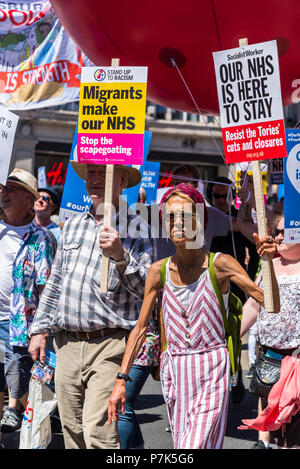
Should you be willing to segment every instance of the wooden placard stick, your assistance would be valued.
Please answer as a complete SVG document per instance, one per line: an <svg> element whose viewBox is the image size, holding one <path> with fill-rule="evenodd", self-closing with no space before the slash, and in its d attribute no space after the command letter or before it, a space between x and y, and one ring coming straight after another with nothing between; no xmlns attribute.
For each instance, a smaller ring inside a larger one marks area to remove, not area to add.
<svg viewBox="0 0 300 469"><path fill-rule="evenodd" d="M262 178L260 166L260 162L256 160L251 162L253 174L254 193L255 197L257 218L258 224L258 234L260 238L268 235L267 223L263 192ZM269 313L274 313L274 306L272 285L271 266L271 262L267 259L261 258L261 267L263 283L264 293L264 302L265 310ZM248 46L248 38L244 38L239 40L239 47Z"/></svg>
<svg viewBox="0 0 300 469"><path fill-rule="evenodd" d="M106 165L105 191L104 208L104 226L111 226L112 216L112 199L113 191L114 169L114 165L108 164L110 165ZM109 257L102 253L101 269L100 286L100 293L107 293L108 279ZM111 67L118 67L120 64L120 59L116 58L111 60Z"/></svg>

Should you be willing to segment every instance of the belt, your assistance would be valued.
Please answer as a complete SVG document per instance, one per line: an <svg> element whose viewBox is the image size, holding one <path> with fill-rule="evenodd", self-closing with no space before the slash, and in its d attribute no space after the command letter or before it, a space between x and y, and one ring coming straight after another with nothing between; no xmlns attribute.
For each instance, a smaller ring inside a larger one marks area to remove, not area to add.
<svg viewBox="0 0 300 469"><path fill-rule="evenodd" d="M96 331L87 332L69 331L65 330L64 332L69 335L78 339L79 340L89 340L116 334L116 333L122 329L118 328L104 328Z"/></svg>

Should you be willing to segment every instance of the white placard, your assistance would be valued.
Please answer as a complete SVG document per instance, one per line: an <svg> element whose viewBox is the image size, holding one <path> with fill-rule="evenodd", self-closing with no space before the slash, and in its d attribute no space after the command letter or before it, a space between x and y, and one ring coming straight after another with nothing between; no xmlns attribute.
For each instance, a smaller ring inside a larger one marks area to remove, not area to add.
<svg viewBox="0 0 300 469"><path fill-rule="evenodd" d="M2 107L0 107L0 184L6 184L10 163L13 147L16 129L18 124L19 116L9 111Z"/></svg>
<svg viewBox="0 0 300 469"><path fill-rule="evenodd" d="M237 125L243 125L283 119L283 113L280 82L277 44L275 40L262 43L249 45L229 50L214 52L213 54L215 65L218 94L219 99L221 124L222 128L231 127Z"/></svg>
<svg viewBox="0 0 300 469"><path fill-rule="evenodd" d="M285 134L280 82L277 44L275 40L262 43L242 46L238 48L213 53L217 85L225 159L225 164L247 161L256 161L266 159L286 157Z"/></svg>

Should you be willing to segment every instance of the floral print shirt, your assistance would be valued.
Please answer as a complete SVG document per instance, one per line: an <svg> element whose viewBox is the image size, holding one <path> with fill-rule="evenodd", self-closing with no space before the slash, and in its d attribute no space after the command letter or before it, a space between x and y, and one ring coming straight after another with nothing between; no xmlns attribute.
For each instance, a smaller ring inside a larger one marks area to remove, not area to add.
<svg viewBox="0 0 300 469"><path fill-rule="evenodd" d="M28 230L23 237L17 254L14 261L12 270L13 284L11 293L10 310L10 342L12 346L28 347L28 329L33 319L38 304L39 298L38 286L45 285L50 274L54 253L53 245L49 236L46 230L38 225L33 221L30 225Z"/></svg>
<svg viewBox="0 0 300 469"><path fill-rule="evenodd" d="M257 329L258 339L261 344L278 349L283 349L298 348L300 337L300 273L299 275L277 276L280 295L280 312L277 314L268 313L261 307L257 320ZM263 287L261 282L261 287Z"/></svg>
<svg viewBox="0 0 300 469"><path fill-rule="evenodd" d="M160 339L158 330L157 330L155 318L151 315L146 333L146 338L134 362L134 365L145 366L157 366L159 363L160 343Z"/></svg>

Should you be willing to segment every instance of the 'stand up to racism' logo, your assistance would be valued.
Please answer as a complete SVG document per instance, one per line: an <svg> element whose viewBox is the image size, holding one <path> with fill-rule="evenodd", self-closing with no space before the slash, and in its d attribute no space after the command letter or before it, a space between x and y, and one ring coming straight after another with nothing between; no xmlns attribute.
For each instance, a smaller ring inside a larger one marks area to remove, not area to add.
<svg viewBox="0 0 300 469"><path fill-rule="evenodd" d="M97 81L104 81L106 77L106 73L103 69L99 69L95 72L94 76Z"/></svg>

